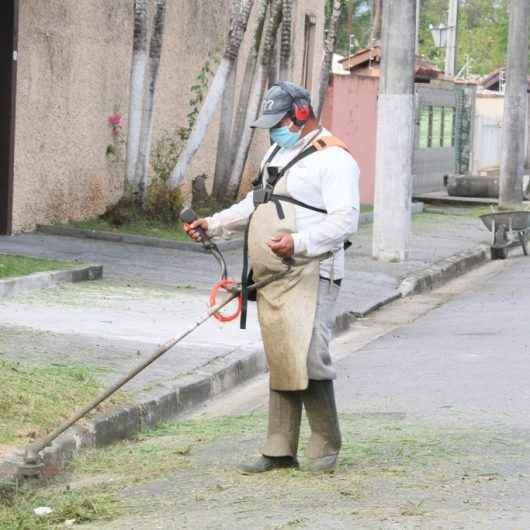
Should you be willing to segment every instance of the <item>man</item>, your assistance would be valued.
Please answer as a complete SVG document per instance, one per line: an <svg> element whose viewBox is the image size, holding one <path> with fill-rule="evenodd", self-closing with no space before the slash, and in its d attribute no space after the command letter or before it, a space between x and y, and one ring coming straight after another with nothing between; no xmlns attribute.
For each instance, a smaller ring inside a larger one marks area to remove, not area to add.
<svg viewBox="0 0 530 530"><path fill-rule="evenodd" d="M265 155L260 174L254 183L254 189L240 202L210 217L197 220L185 228L193 239L200 239L196 228L201 227L211 237L228 236L231 232L245 229L254 280L259 281L273 276L284 275L257 291L259 321L270 372L270 394L268 434L261 458L253 464L240 466L245 473L256 473L282 467L298 467L297 453L302 406L305 407L312 433L306 452L308 462L307 469L314 471L331 471L335 468L341 442L333 385L336 373L332 365L329 348L335 318L334 309L344 272L344 242L357 229L359 208L358 187L359 172L357 164L340 141L319 125L314 115L308 91L294 83L280 82L271 87L265 96L261 115L251 126L269 129L273 145Z"/></svg>

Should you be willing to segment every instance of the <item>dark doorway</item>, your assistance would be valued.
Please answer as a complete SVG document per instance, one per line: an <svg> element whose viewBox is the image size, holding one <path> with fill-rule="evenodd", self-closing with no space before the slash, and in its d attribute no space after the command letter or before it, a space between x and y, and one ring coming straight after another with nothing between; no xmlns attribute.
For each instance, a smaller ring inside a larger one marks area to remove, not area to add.
<svg viewBox="0 0 530 530"><path fill-rule="evenodd" d="M10 234L12 227L12 205L13 183L14 147L15 105L17 22L17 7L18 0L1 0L0 5L0 234Z"/></svg>

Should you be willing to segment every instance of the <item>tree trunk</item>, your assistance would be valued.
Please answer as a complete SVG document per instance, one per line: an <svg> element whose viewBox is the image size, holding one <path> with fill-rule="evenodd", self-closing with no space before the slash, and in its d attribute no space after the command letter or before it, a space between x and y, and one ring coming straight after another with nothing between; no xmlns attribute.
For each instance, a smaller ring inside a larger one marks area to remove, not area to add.
<svg viewBox="0 0 530 530"><path fill-rule="evenodd" d="M173 171L170 176L169 181L174 188L181 184L192 159L204 139L207 129L223 95L228 79L237 59L242 40L247 27L248 21L254 0L247 0L240 14L236 18L233 25L230 29L227 46L208 92L191 133Z"/></svg>
<svg viewBox="0 0 530 530"><path fill-rule="evenodd" d="M130 91L128 125L127 148L127 182L136 189L139 183L135 181L135 172L140 140L142 116L142 106L143 102L145 70L147 62L147 0L135 0L134 9L134 27Z"/></svg>
<svg viewBox="0 0 530 530"><path fill-rule="evenodd" d="M268 88L279 79L279 68L278 45L278 41L276 38L273 42L273 47L271 51L271 57L266 75L267 83Z"/></svg>
<svg viewBox="0 0 530 530"><path fill-rule="evenodd" d="M383 11L381 75L379 85L377 116L376 172L373 234L373 256L384 261L400 261L407 258L411 218L412 163L414 143L415 109L414 90L415 38L415 21L416 11L415 0L385 0Z"/></svg>
<svg viewBox="0 0 530 530"><path fill-rule="evenodd" d="M232 146L233 136L233 121L235 97L236 68L233 68L227 81L221 111L216 158L215 172L213 186L213 195L222 200L223 192L222 184L227 180L231 165L231 158L230 154Z"/></svg>
<svg viewBox="0 0 530 530"><path fill-rule="evenodd" d="M270 0L261 0L257 16L257 23L255 32L253 38L252 46L246 62L244 75L240 91L236 114L231 141L229 168L222 179L214 181L214 196L218 199L223 199L227 193L227 187L230 176L241 141L253 85L253 81L256 73L256 69L266 16Z"/></svg>
<svg viewBox="0 0 530 530"><path fill-rule="evenodd" d="M509 21L508 54L506 72L506 83L503 119L503 134L500 175L500 207L506 209L516 209L521 207L523 198L522 183L522 178L524 167L524 148L525 128L527 124L527 91L528 83L527 79L528 61L528 25L529 9L528 0L511 0L509 9L510 16Z"/></svg>
<svg viewBox="0 0 530 530"><path fill-rule="evenodd" d="M149 66L148 91L146 97L142 119L142 127L137 161L135 173L135 181L139 183L139 189L142 202L145 202L146 194L150 180L149 164L152 139L153 117L153 113L155 101L155 95L162 49L166 14L167 8L167 0L156 0L156 7L149 51Z"/></svg>
<svg viewBox="0 0 530 530"><path fill-rule="evenodd" d="M382 21L383 4L383 0L372 0L372 29L369 42L371 47L372 46L381 39Z"/></svg>
<svg viewBox="0 0 530 530"><path fill-rule="evenodd" d="M333 54L336 40L336 35L337 27L341 12L341 0L334 0L333 7L330 20L329 20L327 36L326 36L324 44L324 55L321 70L319 83L318 100L316 109L318 118L320 119L328 87L330 71L332 67Z"/></svg>
<svg viewBox="0 0 530 530"><path fill-rule="evenodd" d="M292 22L293 0L283 0L282 12L283 12L281 32L280 61L279 78L282 80L289 80L290 76L291 51L292 47Z"/></svg>
<svg viewBox="0 0 530 530"><path fill-rule="evenodd" d="M354 9L356 4L356 0L350 0L347 5L346 12L346 25L348 37L348 57L351 53L350 45L351 41L350 37L353 32L353 21Z"/></svg>
<svg viewBox="0 0 530 530"><path fill-rule="evenodd" d="M271 12L263 38L263 48L261 60L257 70L252 91L249 100L247 113L241 139L230 176L227 188L227 195L235 198L238 193L247 160L250 147L254 134L254 129L249 126L256 119L266 87L267 77L277 32L281 21L282 11L282 0L272 0Z"/></svg>
<svg viewBox="0 0 530 530"><path fill-rule="evenodd" d="M215 169L213 184L213 193L215 196L215 191L216 183L225 181L227 173L230 169L231 163L230 155L233 130L234 111L235 99L235 88L237 73L237 61L228 78L222 102L218 138ZM241 10L242 4L242 0L232 0L231 11L230 25L233 26L236 17Z"/></svg>

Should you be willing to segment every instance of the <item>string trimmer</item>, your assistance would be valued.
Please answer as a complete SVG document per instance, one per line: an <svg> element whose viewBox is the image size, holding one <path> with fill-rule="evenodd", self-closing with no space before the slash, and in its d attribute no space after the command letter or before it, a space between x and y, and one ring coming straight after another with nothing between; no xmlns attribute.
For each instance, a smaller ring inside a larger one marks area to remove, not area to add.
<svg viewBox="0 0 530 530"><path fill-rule="evenodd" d="M239 309L241 305L241 290L235 282L227 277L227 269L225 261L218 247L208 237L204 231L199 228L201 242L205 249L212 253L220 265L220 280L215 284L210 297L210 308L207 314L180 335L169 340L161 346L139 365L131 370L103 392L95 399L84 407L80 409L47 436L27 446L24 454L23 475L37 475L43 466L40 459L39 453L47 447L65 431L85 416L150 365L189 335L213 316L222 321L229 321L237 317L238 312L229 316L220 314L221 309L237 298L240 300ZM249 291L254 291L266 285L284 275L290 270L290 264L286 270L267 279L249 286ZM184 223L190 223L198 217L192 209L182 212L181 219ZM227 298L216 304L215 295L219 288L224 288L229 294Z"/></svg>

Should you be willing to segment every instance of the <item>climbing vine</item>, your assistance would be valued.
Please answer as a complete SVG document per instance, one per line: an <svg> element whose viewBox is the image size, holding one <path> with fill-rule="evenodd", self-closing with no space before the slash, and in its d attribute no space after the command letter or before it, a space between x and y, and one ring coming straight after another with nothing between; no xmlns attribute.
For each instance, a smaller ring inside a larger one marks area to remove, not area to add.
<svg viewBox="0 0 530 530"><path fill-rule="evenodd" d="M207 92L209 83L214 71L214 66L219 63L219 58L217 52L209 52L208 57L197 76L195 84L191 86L192 97L189 102L191 109L187 116L187 126L179 128L178 133L182 141L186 141L189 137L194 126L198 115Z"/></svg>

